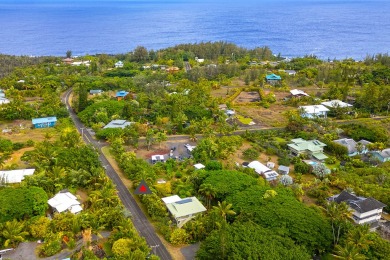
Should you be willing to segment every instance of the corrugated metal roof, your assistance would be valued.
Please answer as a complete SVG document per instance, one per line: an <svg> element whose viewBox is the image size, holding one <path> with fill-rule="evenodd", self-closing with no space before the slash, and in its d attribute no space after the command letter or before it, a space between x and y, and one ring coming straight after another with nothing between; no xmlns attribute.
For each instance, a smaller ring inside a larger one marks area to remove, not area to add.
<svg viewBox="0 0 390 260"><path fill-rule="evenodd" d="M32 120L32 124L48 123L55 122L57 121L57 118L55 117L46 117L44 118L33 118Z"/></svg>

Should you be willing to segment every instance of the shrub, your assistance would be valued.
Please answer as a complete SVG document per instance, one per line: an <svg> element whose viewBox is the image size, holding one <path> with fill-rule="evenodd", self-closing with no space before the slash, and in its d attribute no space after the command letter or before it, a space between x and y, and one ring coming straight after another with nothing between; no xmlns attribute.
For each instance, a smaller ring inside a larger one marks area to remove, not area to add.
<svg viewBox="0 0 390 260"><path fill-rule="evenodd" d="M279 165L283 165L287 166L290 165L290 158L286 157L281 157L279 158L278 159L278 163Z"/></svg>
<svg viewBox="0 0 390 260"><path fill-rule="evenodd" d="M222 168L222 163L218 161L212 160L213 161L208 161L205 166L205 169L208 170L221 170Z"/></svg>
<svg viewBox="0 0 390 260"><path fill-rule="evenodd" d="M260 154L256 149L252 148L249 148L244 151L243 150L243 155L244 159L249 160L254 160L258 158Z"/></svg>

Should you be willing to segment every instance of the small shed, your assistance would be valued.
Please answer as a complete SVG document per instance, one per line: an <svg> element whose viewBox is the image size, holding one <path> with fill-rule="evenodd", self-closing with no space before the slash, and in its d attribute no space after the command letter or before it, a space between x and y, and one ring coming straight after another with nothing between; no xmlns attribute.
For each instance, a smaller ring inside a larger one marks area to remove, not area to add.
<svg viewBox="0 0 390 260"><path fill-rule="evenodd" d="M54 127L57 121L57 118L55 117L46 117L44 118L36 118L32 119L32 123L35 129L36 128L43 128Z"/></svg>
<svg viewBox="0 0 390 260"><path fill-rule="evenodd" d="M288 166L280 165L278 168L278 172L283 175L285 175L289 174L289 172L290 168Z"/></svg>
<svg viewBox="0 0 390 260"><path fill-rule="evenodd" d="M273 169L275 167L275 163L274 162L270 162L270 161L266 163L266 166L271 169Z"/></svg>

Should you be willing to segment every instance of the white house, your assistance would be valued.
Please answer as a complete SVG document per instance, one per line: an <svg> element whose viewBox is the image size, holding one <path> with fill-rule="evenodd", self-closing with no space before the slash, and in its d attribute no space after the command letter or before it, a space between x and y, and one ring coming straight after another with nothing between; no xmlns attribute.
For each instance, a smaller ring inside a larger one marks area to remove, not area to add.
<svg viewBox="0 0 390 260"><path fill-rule="evenodd" d="M372 198L359 197L352 193L350 193L344 190L344 191L337 195L331 197L327 199L330 201L334 201L338 203L345 202L347 203L352 211L352 218L356 224L369 224L376 223L380 220L383 209L386 205L381 202L376 200Z"/></svg>
<svg viewBox="0 0 390 260"><path fill-rule="evenodd" d="M115 68L123 68L124 64L122 61L119 61L115 63Z"/></svg>
<svg viewBox="0 0 390 260"><path fill-rule="evenodd" d="M152 164L154 164L158 162L165 162L165 158L164 155L153 155L152 154L151 159Z"/></svg>
<svg viewBox="0 0 390 260"><path fill-rule="evenodd" d="M343 108L352 107L352 105L339 100L330 100L332 101L322 102L321 104L327 107L332 108Z"/></svg>
<svg viewBox="0 0 390 260"><path fill-rule="evenodd" d="M380 162L383 162L390 161L390 148L388 148L381 151L378 151L372 152L372 155L377 158Z"/></svg>
<svg viewBox="0 0 390 260"><path fill-rule="evenodd" d="M260 174L258 175L263 175L266 180L269 181L276 180L279 175L278 173L272 170L263 164L258 161L253 161L246 166L253 169L254 169L256 173Z"/></svg>
<svg viewBox="0 0 390 260"><path fill-rule="evenodd" d="M302 110L301 117L311 118L324 117L326 118L327 116L327 112L331 111L323 105L312 105L310 106L300 106L299 109Z"/></svg>
<svg viewBox="0 0 390 260"><path fill-rule="evenodd" d="M303 91L302 90L294 89L292 90L290 90L291 96L294 97L302 97L304 96L309 97L309 95Z"/></svg>
<svg viewBox="0 0 390 260"><path fill-rule="evenodd" d="M199 63L203 63L204 61L204 59L200 59L197 57L195 57L195 60Z"/></svg>
<svg viewBox="0 0 390 260"><path fill-rule="evenodd" d="M80 204L80 203L74 195L69 192L65 191L57 193L53 198L52 198L48 200L48 204L52 207L54 211L59 213L63 212L68 211L74 214L78 213L83 210Z"/></svg>
<svg viewBox="0 0 390 260"><path fill-rule="evenodd" d="M190 197L182 199L178 195L173 195L173 196L162 198L168 210L172 216L175 220L178 227L181 227L190 220L199 214L206 211L206 209L199 200L195 197Z"/></svg>
<svg viewBox="0 0 390 260"><path fill-rule="evenodd" d="M0 171L0 183L19 183L23 180L25 176L33 175L35 171L35 169L19 169L21 170L16 170Z"/></svg>

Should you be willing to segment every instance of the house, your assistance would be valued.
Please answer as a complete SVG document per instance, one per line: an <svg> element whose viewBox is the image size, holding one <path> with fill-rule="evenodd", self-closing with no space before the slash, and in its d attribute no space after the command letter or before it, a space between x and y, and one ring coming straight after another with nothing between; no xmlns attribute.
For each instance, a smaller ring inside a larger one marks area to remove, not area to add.
<svg viewBox="0 0 390 260"><path fill-rule="evenodd" d="M332 196L333 197L328 198L329 201L333 201L337 203L346 202L349 206L352 211L352 218L356 224L369 224L376 223L380 220L383 209L386 205L381 202L376 200L372 198L359 197L352 193L348 192L344 190L340 194Z"/></svg>
<svg viewBox="0 0 390 260"><path fill-rule="evenodd" d="M288 147L292 155L297 156L302 155L300 154L305 154L318 160L321 161L327 158L328 158L323 152L323 148L327 145L317 140L308 140L308 141L301 138L296 138L298 139L292 139L290 144L287 144Z"/></svg>
<svg viewBox="0 0 390 260"><path fill-rule="evenodd" d="M322 117L326 118L327 116L327 112L331 111L323 105L312 105L310 106L300 106L299 108L301 111L301 117L310 118L315 118Z"/></svg>
<svg viewBox="0 0 390 260"><path fill-rule="evenodd" d="M187 150L187 152L191 153L196 147L197 146L193 146L189 144L185 144L184 146Z"/></svg>
<svg viewBox="0 0 390 260"><path fill-rule="evenodd" d="M390 161L390 148L388 148L381 151L378 151L372 152L372 156L376 158L381 162L385 162Z"/></svg>
<svg viewBox="0 0 390 260"><path fill-rule="evenodd" d="M266 75L266 82L272 85L273 85L281 81L281 77L275 74L268 74L270 75Z"/></svg>
<svg viewBox="0 0 390 260"><path fill-rule="evenodd" d="M294 70L285 70L285 73L290 76L294 76L298 73Z"/></svg>
<svg viewBox="0 0 390 260"><path fill-rule="evenodd" d="M279 164L278 171L279 173L283 175L288 175L289 173L290 168L288 166L280 165Z"/></svg>
<svg viewBox="0 0 390 260"><path fill-rule="evenodd" d="M0 97L0 105L5 104L9 104L10 102L10 100L4 97Z"/></svg>
<svg viewBox="0 0 390 260"><path fill-rule="evenodd" d="M74 214L78 213L83 210L80 204L80 203L75 196L66 190L62 191L58 193L52 198L48 200L48 204L52 207L53 211L60 213L63 212L68 211Z"/></svg>
<svg viewBox="0 0 390 260"><path fill-rule="evenodd" d="M322 102L321 104L327 107L332 108L344 108L353 107L352 105L339 100L330 100L332 101Z"/></svg>
<svg viewBox="0 0 390 260"><path fill-rule="evenodd" d="M199 200L195 197L190 197L182 199L179 196L176 195L168 197L162 198L168 210L174 219L178 227L180 228L186 223L193 218L199 214L206 211L206 209Z"/></svg>
<svg viewBox="0 0 390 260"><path fill-rule="evenodd" d="M25 176L33 175L35 171L35 169L22 169L18 170L14 170L0 171L0 184L5 183L21 183Z"/></svg>
<svg viewBox="0 0 390 260"><path fill-rule="evenodd" d="M165 160L164 155L152 155L151 158L152 165L153 164L160 162L165 162Z"/></svg>
<svg viewBox="0 0 390 260"><path fill-rule="evenodd" d="M73 59L71 58L66 58L62 60L65 64L71 64L73 61Z"/></svg>
<svg viewBox="0 0 390 260"><path fill-rule="evenodd" d="M228 110L225 110L225 114L229 117L234 116L235 115L235 111L230 109L226 109Z"/></svg>
<svg viewBox="0 0 390 260"><path fill-rule="evenodd" d="M108 124L103 127L103 129L112 128L120 128L124 129L126 126L130 126L132 123L133 122L129 122L125 120L112 120L112 121L108 123Z"/></svg>
<svg viewBox="0 0 390 260"><path fill-rule="evenodd" d="M104 90L98 89L94 89L92 90L91 90L88 92L92 95L99 95L104 92L102 91Z"/></svg>
<svg viewBox="0 0 390 260"><path fill-rule="evenodd" d="M32 119L32 123L35 129L36 128L43 128L54 127L56 123L57 119L56 117L46 117L44 118L36 118Z"/></svg>
<svg viewBox="0 0 390 260"><path fill-rule="evenodd" d="M302 90L294 89L292 90L290 90L291 96L292 97L298 97L296 98L305 97L309 97L309 95L303 91Z"/></svg>
<svg viewBox="0 0 390 260"><path fill-rule="evenodd" d="M116 97L118 101L123 99L130 93L126 91L118 91L117 93L116 91L116 96L114 97Z"/></svg>
<svg viewBox="0 0 390 260"><path fill-rule="evenodd" d="M198 163L194 165L195 169L197 169L197 170L205 168L205 165L201 164L202 163Z"/></svg>
<svg viewBox="0 0 390 260"><path fill-rule="evenodd" d="M246 166L253 169L254 169L256 173L260 174L258 175L263 175L266 180L269 181L276 180L279 175L278 173L272 170L263 164L258 161L253 161Z"/></svg>
<svg viewBox="0 0 390 260"><path fill-rule="evenodd" d="M203 63L204 61L204 59L200 59L197 57L195 57L195 60L199 63Z"/></svg>
<svg viewBox="0 0 390 260"><path fill-rule="evenodd" d="M115 63L115 68L123 68L124 64L122 61L119 61Z"/></svg>
<svg viewBox="0 0 390 260"><path fill-rule="evenodd" d="M361 140L358 142L354 141L353 139L343 138L342 139L334 140L333 142L337 143L347 148L348 150L348 156L354 156L360 154L365 154L368 152L367 145L372 143L370 142L365 140ZM359 153L358 149L362 149L361 150ZM359 147L360 145L361 147L361 148Z"/></svg>

